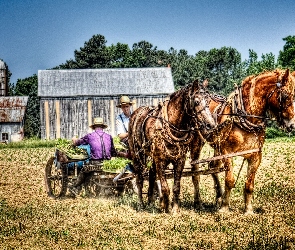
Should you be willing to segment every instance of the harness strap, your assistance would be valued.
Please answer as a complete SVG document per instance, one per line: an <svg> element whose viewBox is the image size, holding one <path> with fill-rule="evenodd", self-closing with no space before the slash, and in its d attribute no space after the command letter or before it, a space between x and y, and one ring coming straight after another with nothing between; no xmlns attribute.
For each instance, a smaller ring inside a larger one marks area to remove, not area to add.
<svg viewBox="0 0 295 250"><path fill-rule="evenodd" d="M120 117L124 128L126 133L128 133L128 130L126 128L122 117L120 113L119 117Z"/></svg>
<svg viewBox="0 0 295 250"><path fill-rule="evenodd" d="M106 151L105 146L103 139L103 137L104 131L102 135L101 135L97 132L96 132L98 135L100 139L102 150L102 159L107 159Z"/></svg>
<svg viewBox="0 0 295 250"><path fill-rule="evenodd" d="M234 120L235 123L243 129L249 132L252 132L256 130L259 131L264 129L265 124L264 122L261 124L255 124L251 122L246 118L249 117L255 117L251 115L250 115L246 112L244 107L242 94L241 87L242 86L238 87L237 88L233 97L232 104L233 113L235 114L237 118L235 119Z"/></svg>

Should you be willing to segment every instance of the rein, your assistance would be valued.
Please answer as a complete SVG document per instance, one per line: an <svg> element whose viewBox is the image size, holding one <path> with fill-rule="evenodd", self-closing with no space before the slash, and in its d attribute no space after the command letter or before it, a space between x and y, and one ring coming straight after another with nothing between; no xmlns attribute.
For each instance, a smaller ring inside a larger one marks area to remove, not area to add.
<svg viewBox="0 0 295 250"><path fill-rule="evenodd" d="M156 120L156 127L157 125L159 120L162 122L157 129L161 128L163 132L161 133L164 138L171 144L178 143L186 144L190 143L193 138L193 134L195 131L194 127L193 127L186 129L180 129L175 126L170 122L169 123L168 118L167 109L169 102L168 100L163 106L159 107L159 111L158 115L153 115L153 112L146 117L146 121L149 117L157 119ZM178 137L172 134L171 130L172 130L178 133L185 133L182 137ZM156 110L155 108L154 111Z"/></svg>
<svg viewBox="0 0 295 250"><path fill-rule="evenodd" d="M260 119L271 120L271 118L267 117L252 115L246 114L246 115L231 113L227 113L223 114L217 114L217 116L235 116L244 117L248 117Z"/></svg>
<svg viewBox="0 0 295 250"><path fill-rule="evenodd" d="M173 144L174 143L179 143L186 144L190 143L194 136L194 132L195 134L197 129L198 130L205 125L197 119L197 115L203 111L207 107L205 106L196 112L195 109L196 105L200 105L200 103L195 103L194 94L192 89L192 85L187 85L187 87L181 90L183 96L188 91L188 98L184 98L185 101L184 106L184 113L186 114L194 120L194 123L190 122L187 129L182 129L178 128L168 120L168 106L171 99L165 102L162 106L158 106L159 113L156 115L152 114L155 112L152 112L145 118L151 117L156 119L156 125L159 119L161 123L160 127L163 129L163 135L166 139L168 141ZM185 135L178 137L172 134L172 131L179 133L185 133ZM158 109L153 110L156 111Z"/></svg>
<svg viewBox="0 0 295 250"><path fill-rule="evenodd" d="M262 131L265 127L265 121L268 120L272 120L272 118L266 116L262 116L252 115L247 113L244 107L242 91L242 86L238 86L240 87L237 87L234 93L233 97L231 101L232 113L223 114L222 112L215 114L218 116L223 116L225 115L237 117L238 118L233 121L235 121L237 125L249 132L258 131ZM266 99L268 104L268 101L273 95L277 90L278 94L279 109L278 113L278 122L281 123L279 122L283 119L282 116L283 99L282 97L284 94L282 89L282 85L281 80L277 79L275 86L267 96ZM263 120L262 124L255 124L246 119L248 118L254 118ZM218 101L218 100L222 100L222 98L216 98L212 97L213 100ZM222 103L226 102L227 101L223 100Z"/></svg>

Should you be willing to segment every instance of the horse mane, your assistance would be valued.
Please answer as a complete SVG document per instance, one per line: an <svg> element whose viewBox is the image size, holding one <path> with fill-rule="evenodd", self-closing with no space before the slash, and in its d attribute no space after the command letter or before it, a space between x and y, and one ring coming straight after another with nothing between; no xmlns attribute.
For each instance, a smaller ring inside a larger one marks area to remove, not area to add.
<svg viewBox="0 0 295 250"><path fill-rule="evenodd" d="M278 68L271 71L269 70L264 70L264 71L257 74L255 74L248 76L243 80L241 85L247 84L247 82L251 81L255 78L256 79L258 79L262 77L270 77L274 75L272 74L276 74L281 75L287 70L282 69L278 69Z"/></svg>
<svg viewBox="0 0 295 250"><path fill-rule="evenodd" d="M192 85L194 83L191 83L187 85L174 92L171 94L170 94L169 98L170 100L174 98L178 97L187 91L188 91L188 90Z"/></svg>

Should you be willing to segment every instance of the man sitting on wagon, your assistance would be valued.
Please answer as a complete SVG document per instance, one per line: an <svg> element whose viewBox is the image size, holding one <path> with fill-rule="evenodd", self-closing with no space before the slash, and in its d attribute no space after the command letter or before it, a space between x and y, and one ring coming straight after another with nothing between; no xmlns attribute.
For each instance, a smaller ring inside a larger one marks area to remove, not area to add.
<svg viewBox="0 0 295 250"><path fill-rule="evenodd" d="M90 126L94 131L90 133L79 139L75 137L72 138L73 145L77 146L81 145L85 145L89 144L91 152L90 156L91 158L90 165L101 165L104 160L109 160L113 157L118 156L114 145L113 139L111 135L103 131L108 126L103 122L103 118L98 117L94 119L94 123ZM79 187L84 183L88 169L86 164L81 170L78 176L76 181L70 188L71 193L75 195L79 195Z"/></svg>
<svg viewBox="0 0 295 250"><path fill-rule="evenodd" d="M130 150L129 152L128 135L128 130L130 117L132 113L131 108L133 104L132 100L131 102L128 96L121 96L119 104L116 107L120 108L122 111L116 118L116 126L117 134L120 139L120 141L127 149L127 150L124 155L122 151L120 156L129 159L131 159ZM121 176L127 171L134 172L134 168L132 164L128 163L123 169L121 173L112 180L116 183Z"/></svg>

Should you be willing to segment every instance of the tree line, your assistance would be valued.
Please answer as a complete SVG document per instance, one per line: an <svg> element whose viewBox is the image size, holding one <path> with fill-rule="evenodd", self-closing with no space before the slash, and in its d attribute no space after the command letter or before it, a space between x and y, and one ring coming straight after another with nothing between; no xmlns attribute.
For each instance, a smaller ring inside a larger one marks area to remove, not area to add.
<svg viewBox="0 0 295 250"><path fill-rule="evenodd" d="M295 36L288 36L284 38L285 44L279 54L277 61L273 53L263 54L260 59L255 51L249 49L249 59L242 61L240 52L231 47L214 48L208 51L201 50L194 55L189 55L185 48L178 51L172 47L168 51L160 50L152 44L146 41L142 41L133 44L131 49L127 44L118 43L107 46L107 39L102 35L98 34L92 36L80 49L74 51L74 59L70 59L52 69L79 69L102 68L130 68L153 67L165 67L170 65L176 90L197 79L201 80L209 79L209 90L218 94L227 95L233 90L235 85L239 85L246 76L259 73L277 68L288 68L295 71ZM38 81L36 73L32 76L24 79L18 79L15 85L9 83L9 96L24 95L29 97L25 120L25 134L27 137L40 136L40 103L37 94ZM8 70L9 78L12 73Z"/></svg>

